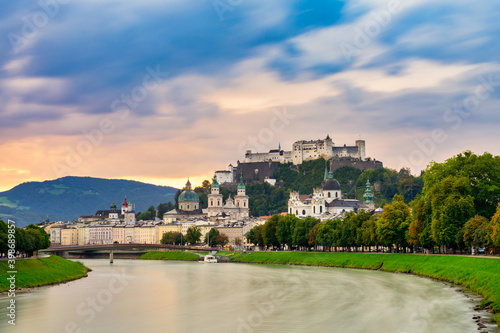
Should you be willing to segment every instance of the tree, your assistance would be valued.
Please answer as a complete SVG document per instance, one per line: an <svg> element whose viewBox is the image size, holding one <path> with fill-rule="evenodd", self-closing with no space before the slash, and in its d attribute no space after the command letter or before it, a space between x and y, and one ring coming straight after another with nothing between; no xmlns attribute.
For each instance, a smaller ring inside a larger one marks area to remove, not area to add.
<svg viewBox="0 0 500 333"><path fill-rule="evenodd" d="M337 225L341 220L328 220L323 223L319 224L316 234L316 243L323 246L330 247L334 246L336 243L336 235Z"/></svg>
<svg viewBox="0 0 500 333"><path fill-rule="evenodd" d="M371 216L362 223L358 233L359 240L359 244L369 247L379 245L377 230L376 216Z"/></svg>
<svg viewBox="0 0 500 333"><path fill-rule="evenodd" d="M266 246L275 246L279 247L280 243L277 237L276 232L277 227L280 215L273 215L272 217L268 219L264 225L263 229L263 233L262 235Z"/></svg>
<svg viewBox="0 0 500 333"><path fill-rule="evenodd" d="M206 235L204 241L208 246L213 247L217 244L216 239L220 234L220 233L216 228L212 228Z"/></svg>
<svg viewBox="0 0 500 333"><path fill-rule="evenodd" d="M474 198L470 195L471 191L470 181L467 177L461 176L447 176L439 182L434 185L427 194L431 207L431 213L432 219L431 226L432 236L435 242L439 245L443 245L454 250L460 245L460 239L457 239L457 235L462 229L466 222L475 215L474 202Z"/></svg>
<svg viewBox="0 0 500 333"><path fill-rule="evenodd" d="M165 203L161 203L157 206L158 214L160 219L163 219L163 215L167 212L172 210L175 209L175 205L173 203L169 202Z"/></svg>
<svg viewBox="0 0 500 333"><path fill-rule="evenodd" d="M431 223L431 207L429 202L425 201L424 196L419 196L411 203L412 211L412 216L411 221L408 232L409 238L409 243L413 245L419 245L423 247L428 249L433 247L435 243L432 238Z"/></svg>
<svg viewBox="0 0 500 333"><path fill-rule="evenodd" d="M280 216L276 229L276 234L278 241L282 246L286 245L291 246L293 241L293 232L297 221L301 220L292 214L288 214L284 216Z"/></svg>
<svg viewBox="0 0 500 333"><path fill-rule="evenodd" d="M209 180L204 180L202 183L202 187L207 191L205 192L210 193L211 188L211 184Z"/></svg>
<svg viewBox="0 0 500 333"><path fill-rule="evenodd" d="M0 253L7 253L8 249L9 249L8 244L8 227L6 223L1 219L0 220Z"/></svg>
<svg viewBox="0 0 500 333"><path fill-rule="evenodd" d="M235 245L237 246L241 246L243 244L243 240L239 237L236 237L235 240Z"/></svg>
<svg viewBox="0 0 500 333"><path fill-rule="evenodd" d="M169 231L169 232L164 233L161 240L160 241L161 244L168 244L181 245L182 243L183 236L182 235L180 232Z"/></svg>
<svg viewBox="0 0 500 333"><path fill-rule="evenodd" d="M138 213L137 220L154 220L156 216L156 211L154 206L152 204L146 211L139 214Z"/></svg>
<svg viewBox="0 0 500 333"><path fill-rule="evenodd" d="M463 228L463 238L465 245L469 247L473 246L478 247L482 247L487 242L486 235L484 235L485 228L483 228L483 225L486 226L489 224L489 220L482 216L477 215L473 217L466 222Z"/></svg>
<svg viewBox="0 0 500 333"><path fill-rule="evenodd" d="M492 246L495 247L499 247L500 245L500 203L499 201L497 208L497 209L491 220L490 226L488 234L491 241Z"/></svg>
<svg viewBox="0 0 500 333"><path fill-rule="evenodd" d="M208 206L208 194L210 190L210 185L208 185L208 187L203 186L194 188L194 190L198 195L200 203L200 207L203 208L207 208ZM204 182L209 182L205 180Z"/></svg>
<svg viewBox="0 0 500 333"><path fill-rule="evenodd" d="M292 238L292 244L301 247L308 247L309 243L310 232L316 224L320 223L320 220L310 217L306 217L304 220L300 219L296 222Z"/></svg>
<svg viewBox="0 0 500 333"><path fill-rule="evenodd" d="M46 232L45 230L33 224L31 224L26 227L26 230L30 230L33 231L33 235L38 239L37 242L39 244L39 248L38 246L35 251L41 249L45 249L49 247L50 247L51 242L50 241L50 237Z"/></svg>
<svg viewBox="0 0 500 333"><path fill-rule="evenodd" d="M263 239L262 234L263 225L259 225L254 227L247 233L246 237L248 242L257 246L262 246L265 244Z"/></svg>
<svg viewBox="0 0 500 333"><path fill-rule="evenodd" d="M317 241L316 239L318 228L319 230L320 223L317 223L310 229L309 234L308 245L311 246L315 246L317 245Z"/></svg>
<svg viewBox="0 0 500 333"><path fill-rule="evenodd" d="M334 178L338 181L341 186L342 194L352 199L355 199L355 193L351 191L355 185L356 181L362 173L362 171L353 167L349 166L345 166L338 169L334 172Z"/></svg>
<svg viewBox="0 0 500 333"><path fill-rule="evenodd" d="M404 201L403 195L395 195L392 204L386 204L383 209L383 211L377 223L377 229L381 244L382 244L391 248L396 244L396 252L399 252L399 247L406 247L408 244L408 231L410 223L410 210L408 205Z"/></svg>
<svg viewBox="0 0 500 333"><path fill-rule="evenodd" d="M177 189L175 196L174 195L175 205L175 209L179 209L178 200L178 198L182 192L180 189L178 191Z"/></svg>
<svg viewBox="0 0 500 333"><path fill-rule="evenodd" d="M194 226L190 226L192 227L189 227L186 233L185 238L187 243L194 244L199 242L202 236L201 231L198 227Z"/></svg>
<svg viewBox="0 0 500 333"><path fill-rule="evenodd" d="M424 187L423 192L427 195L431 192L434 187L448 177L466 178L469 186L467 193L473 198L474 213L483 216L487 218L491 218L495 212L496 206L500 199L500 156L493 156L488 153L478 156L470 151L466 151L446 160L444 163L431 163L427 168L424 174Z"/></svg>
<svg viewBox="0 0 500 333"><path fill-rule="evenodd" d="M222 233L223 234L219 234L216 238L216 243L222 247L224 247L229 241L228 236L226 234Z"/></svg>

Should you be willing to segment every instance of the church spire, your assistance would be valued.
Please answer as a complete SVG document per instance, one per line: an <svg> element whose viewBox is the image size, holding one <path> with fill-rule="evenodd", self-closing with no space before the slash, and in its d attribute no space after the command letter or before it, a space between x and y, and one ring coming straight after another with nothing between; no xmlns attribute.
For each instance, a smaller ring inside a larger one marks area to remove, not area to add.
<svg viewBox="0 0 500 333"><path fill-rule="evenodd" d="M324 182L328 177L328 173L327 166L328 162L326 160L325 165L324 178Z"/></svg>
<svg viewBox="0 0 500 333"><path fill-rule="evenodd" d="M213 178L213 181L211 185L211 188L218 188L219 186L217 179L216 173Z"/></svg>
<svg viewBox="0 0 500 333"><path fill-rule="evenodd" d="M368 179L366 183L366 188L365 192L363 196L364 199L366 204L374 203L373 200L373 194L371 190L371 187L370 182Z"/></svg>

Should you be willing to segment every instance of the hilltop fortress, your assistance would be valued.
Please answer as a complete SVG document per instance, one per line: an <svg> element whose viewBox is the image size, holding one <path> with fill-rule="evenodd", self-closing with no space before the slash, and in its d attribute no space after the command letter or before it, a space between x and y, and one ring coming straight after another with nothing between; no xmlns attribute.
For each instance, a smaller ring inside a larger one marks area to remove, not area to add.
<svg viewBox="0 0 500 333"><path fill-rule="evenodd" d="M287 151L281 150L281 147L271 150L267 153L254 153L250 150L246 151L244 163L265 162L293 163L295 165L302 164L302 162L322 158L329 160L334 157L348 157L357 159L361 161L366 161L365 146L365 140L357 140L354 146L335 146L328 134L325 139L306 141L304 140L298 141L293 144L292 151Z"/></svg>
<svg viewBox="0 0 500 333"><path fill-rule="evenodd" d="M325 139L311 140L301 140L294 143L291 151L286 151L281 149L281 145L276 149L272 149L268 152L253 152L250 150L246 150L244 162L238 161L237 166L229 165L228 170L215 171L219 184L236 184L241 174L245 181L254 181L261 182L268 181L272 183L274 175L280 164L291 163L295 165L299 165L306 161L314 160L322 158L330 162L330 170L333 172L341 167L348 166L361 170L373 169L383 165L382 162L366 157L365 144L365 140L356 140L354 146L336 146L328 134Z"/></svg>

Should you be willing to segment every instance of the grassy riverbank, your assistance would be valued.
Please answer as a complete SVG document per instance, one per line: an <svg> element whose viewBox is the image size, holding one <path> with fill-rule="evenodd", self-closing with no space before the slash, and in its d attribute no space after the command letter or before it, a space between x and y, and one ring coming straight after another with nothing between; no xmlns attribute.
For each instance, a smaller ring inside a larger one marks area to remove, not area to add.
<svg viewBox="0 0 500 333"><path fill-rule="evenodd" d="M197 254L188 252L180 251L150 251L138 257L138 259L155 260L171 260L192 261L197 261L199 257Z"/></svg>
<svg viewBox="0 0 500 333"><path fill-rule="evenodd" d="M358 268L396 272L410 273L452 283L466 288L481 295L484 299L481 306L494 312L496 322L500 324L500 260L492 258L477 258L454 256L426 255L396 254L373 254L351 253L314 253L292 252L255 252L242 254L232 260L236 262L252 263L323 266L328 267Z"/></svg>
<svg viewBox="0 0 500 333"><path fill-rule="evenodd" d="M67 260L57 256L51 256L46 258L30 259L16 260L15 266L16 274L16 289L36 287L65 282L85 277L90 269L78 262ZM0 293L9 290L9 282L6 278L10 276L5 272L10 271L7 261L0 261Z"/></svg>

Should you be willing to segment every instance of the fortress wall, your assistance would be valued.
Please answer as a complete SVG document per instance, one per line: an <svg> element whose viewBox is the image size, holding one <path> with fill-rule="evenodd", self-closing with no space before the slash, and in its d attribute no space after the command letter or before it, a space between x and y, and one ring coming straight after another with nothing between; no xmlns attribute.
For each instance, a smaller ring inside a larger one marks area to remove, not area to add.
<svg viewBox="0 0 500 333"><path fill-rule="evenodd" d="M234 173L234 182L238 181L241 173L245 182L263 182L267 178L274 178L274 173L278 170L280 163L278 162L255 162L251 163L239 163Z"/></svg>

